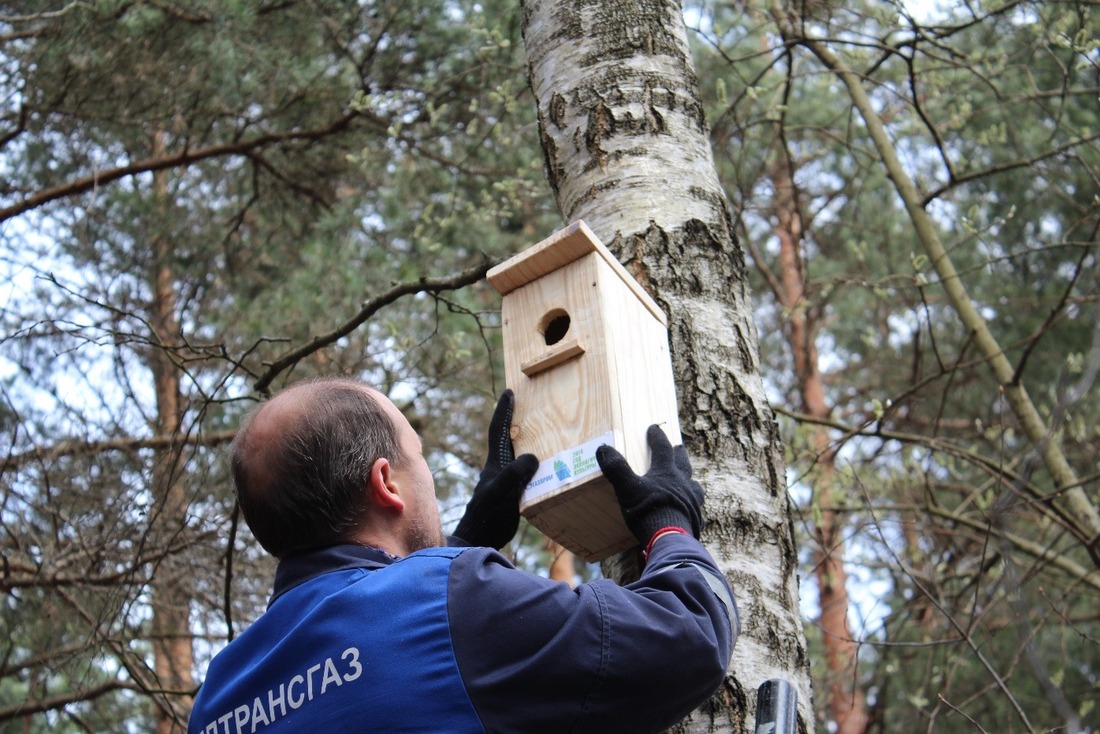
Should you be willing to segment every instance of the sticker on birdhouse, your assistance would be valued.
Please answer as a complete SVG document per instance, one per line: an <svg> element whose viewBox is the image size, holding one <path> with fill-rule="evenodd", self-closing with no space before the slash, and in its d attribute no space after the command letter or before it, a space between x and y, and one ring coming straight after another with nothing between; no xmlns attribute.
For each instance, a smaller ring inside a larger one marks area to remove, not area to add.
<svg viewBox="0 0 1100 734"><path fill-rule="evenodd" d="M564 450L549 458L542 460L536 473L523 494L523 503L533 502L542 496L601 472L595 455L597 449L602 445L616 446L616 435L612 430L580 445Z"/></svg>

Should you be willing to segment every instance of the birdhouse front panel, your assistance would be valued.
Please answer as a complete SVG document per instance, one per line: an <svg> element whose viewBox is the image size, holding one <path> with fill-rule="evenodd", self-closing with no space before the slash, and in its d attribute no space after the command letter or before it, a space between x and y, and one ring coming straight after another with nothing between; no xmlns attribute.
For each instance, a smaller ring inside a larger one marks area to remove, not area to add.
<svg viewBox="0 0 1100 734"><path fill-rule="evenodd" d="M613 430L613 414L610 364L596 283L599 258L591 253L511 293L502 303L502 321L506 336L505 364L506 382L516 393L516 410L513 420L515 450L547 457Z"/></svg>

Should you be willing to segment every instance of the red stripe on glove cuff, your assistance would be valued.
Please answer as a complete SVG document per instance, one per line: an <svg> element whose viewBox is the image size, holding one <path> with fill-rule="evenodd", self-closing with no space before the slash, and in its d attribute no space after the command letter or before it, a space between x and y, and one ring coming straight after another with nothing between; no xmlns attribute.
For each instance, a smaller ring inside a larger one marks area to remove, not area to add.
<svg viewBox="0 0 1100 734"><path fill-rule="evenodd" d="M643 558L647 561L652 547L656 540L665 535L675 533L687 535L690 533L685 529L677 526L667 526L656 531L651 538L643 552Z"/></svg>

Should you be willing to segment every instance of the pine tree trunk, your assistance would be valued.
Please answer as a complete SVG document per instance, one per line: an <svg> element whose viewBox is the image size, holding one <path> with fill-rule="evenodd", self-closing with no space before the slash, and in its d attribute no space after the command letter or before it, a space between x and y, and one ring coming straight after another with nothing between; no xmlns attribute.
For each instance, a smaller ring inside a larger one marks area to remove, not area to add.
<svg viewBox="0 0 1100 734"><path fill-rule="evenodd" d="M848 622L849 603L842 522L835 508L835 454L826 429L812 426L811 441L815 452L814 505L818 511L813 513L816 545L814 549L814 574L818 584L820 616L819 620L827 674L826 708L838 734L864 734L869 724L864 695L858 684L857 647ZM803 412L822 421L830 416L815 340L817 329L805 299L805 268L802 253L803 224L789 159L782 148L769 167L774 196L774 231L779 242L779 298L788 315L787 338L793 361Z"/></svg>
<svg viewBox="0 0 1100 734"><path fill-rule="evenodd" d="M598 3L529 0L523 3L524 34L548 178L565 222L584 219L652 295L668 315L682 430L698 477L707 492L704 540L734 586L742 616L742 630L724 687L680 728L691 732L741 732L753 729L756 687L769 678L785 678L797 687L799 698L799 732L811 732L814 725L806 646L799 614L796 550L786 491L780 440L759 372L758 347L747 290L745 255L734 235L726 200L717 179L679 3L662 0L608 0ZM630 572L621 564L606 572L625 576Z"/></svg>
<svg viewBox="0 0 1100 734"><path fill-rule="evenodd" d="M189 708L186 696L194 690L192 637L189 611L190 599L183 581L187 574L179 555L169 550L177 544L186 523L187 500L182 480L181 443L156 450L154 455L153 482L156 502L150 524L150 540L160 548L163 555L154 575L152 634L156 680L163 698L157 709L155 734L177 734L185 730ZM151 308L152 345L148 359L153 378L156 400L155 436L174 436L180 434L183 415L179 370L170 353L179 333L171 244L164 236L157 236L152 243L153 255L151 278L153 297ZM158 205L167 206L163 173L154 178Z"/></svg>
<svg viewBox="0 0 1100 734"><path fill-rule="evenodd" d="M549 579L566 583L575 587L576 563L574 554L551 539L546 538L546 549L551 555L552 559L549 569Z"/></svg>
<svg viewBox="0 0 1100 734"><path fill-rule="evenodd" d="M154 666L157 682L165 696L165 703L157 709L156 734L173 734L184 731L188 707L183 703L194 688L192 637L189 621L189 598L183 581L186 573L179 556L168 549L177 543L186 520L186 499L180 473L182 469L181 444L157 450L154 459L153 481L157 494L157 503L153 520L151 537L164 554L156 571L152 600ZM179 377L169 359L162 351L160 358L154 358L153 370L158 406L157 425L158 435L175 435L179 430L180 406Z"/></svg>

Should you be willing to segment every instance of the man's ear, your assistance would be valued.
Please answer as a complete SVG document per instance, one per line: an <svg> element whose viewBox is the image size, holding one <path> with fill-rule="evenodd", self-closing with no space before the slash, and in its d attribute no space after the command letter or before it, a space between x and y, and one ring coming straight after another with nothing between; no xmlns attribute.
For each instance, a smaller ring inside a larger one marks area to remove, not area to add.
<svg viewBox="0 0 1100 734"><path fill-rule="evenodd" d="M372 466L368 486L368 492L372 503L378 507L401 512L405 510L405 504L399 492L398 486L393 475L392 468L387 458L378 458Z"/></svg>

